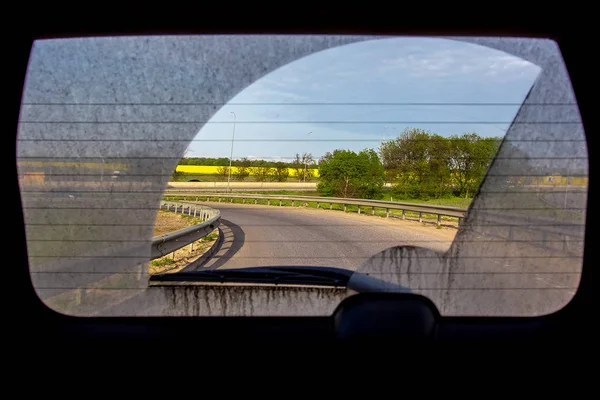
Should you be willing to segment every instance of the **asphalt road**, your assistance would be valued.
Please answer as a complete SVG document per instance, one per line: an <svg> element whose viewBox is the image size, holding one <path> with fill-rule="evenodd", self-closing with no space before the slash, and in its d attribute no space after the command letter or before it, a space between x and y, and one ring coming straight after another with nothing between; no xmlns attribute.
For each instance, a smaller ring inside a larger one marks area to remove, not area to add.
<svg viewBox="0 0 600 400"><path fill-rule="evenodd" d="M534 245L534 239L521 232L512 245L498 238L469 235L461 239L459 258L447 262L438 258L439 253L427 249L447 252L456 234L456 229L437 229L410 221L344 213L337 211L282 207L216 203L202 203L218 207L222 213L222 225L225 241L219 252L202 269L219 269L264 266L328 266L368 272L370 277L377 277L375 284L378 291L406 289L428 296L446 315L539 315L555 311L565 305L575 293L581 266L579 257ZM402 246L414 245L424 249L398 249ZM359 287L369 286L372 282L358 282Z"/></svg>
<svg viewBox="0 0 600 400"><path fill-rule="evenodd" d="M271 206L261 206L203 202L205 204L219 208L222 214L221 227L224 237L224 242L220 250L202 269L238 268L260 266L328 266L356 270L370 257L387 248L400 245L409 245L422 246L443 251L448 249L455 233L456 229L444 229L438 230L433 227L424 227L413 221L391 221L384 218L365 215L347 214L337 211Z"/></svg>

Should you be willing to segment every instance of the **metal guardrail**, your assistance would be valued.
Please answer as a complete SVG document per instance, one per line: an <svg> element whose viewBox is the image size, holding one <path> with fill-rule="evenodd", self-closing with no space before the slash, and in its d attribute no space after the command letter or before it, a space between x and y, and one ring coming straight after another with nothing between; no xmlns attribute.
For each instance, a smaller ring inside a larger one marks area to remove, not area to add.
<svg viewBox="0 0 600 400"><path fill-rule="evenodd" d="M219 202L223 199L227 199L231 201L235 198L240 199L244 202L247 200L254 200L256 205L257 200L267 200L269 206L272 201L278 201L281 207L283 200L292 201L292 207L295 202L317 202L317 208L321 208L321 204L328 204L331 210L333 204L342 204L345 212L348 205L354 205L358 206L358 214L361 214L361 207L371 208L372 215L377 208L386 210L386 217L389 217L389 210L401 210L403 219L406 211L419 213L419 222L422 222L422 218L423 214L430 214L437 215L437 225L441 226L441 216L457 217L460 225L467 212L467 209L455 207L396 202L377 200L324 197L302 196L274 195L246 194L201 193L195 192L186 192L176 193L168 192L165 196L184 197L191 197L199 201L206 199L217 198Z"/></svg>
<svg viewBox="0 0 600 400"><path fill-rule="evenodd" d="M565 222L561 223L553 219L534 217L523 215L513 215L509 213L489 212L478 210L473 210L477 220L472 223L471 229L487 235L497 236L507 240L512 240L517 236L522 236L527 240L533 240L541 242L544 248L546 243L557 243L547 239L552 235L557 235L562 238L564 249L571 240L581 241L584 237L585 224ZM260 200L267 200L267 205L278 201L280 206L284 200L295 202L315 202L319 208L322 204L329 204L330 210L333 204L343 204L345 212L348 205L357 205L359 215L362 207L370 208L373 215L376 208L386 209L386 217L389 217L389 210L401 210L403 219L406 211L419 212L419 222L422 222L422 214L432 214L437 215L437 225L441 226L441 216L457 217L460 226L467 215L468 209L446 206L441 206L374 200L325 197L277 195L215 193L183 192L179 193L166 193L166 196L191 197L198 201L216 199L220 202L223 198L232 201L231 199L254 200L255 205Z"/></svg>
<svg viewBox="0 0 600 400"><path fill-rule="evenodd" d="M154 237L152 238L151 258L152 260L166 255L206 236L220 225L221 214L219 210L207 206L203 206L182 202L174 202L162 201L160 205L160 209L174 210L174 212L202 218L203 222L199 224L188 227L166 234Z"/></svg>

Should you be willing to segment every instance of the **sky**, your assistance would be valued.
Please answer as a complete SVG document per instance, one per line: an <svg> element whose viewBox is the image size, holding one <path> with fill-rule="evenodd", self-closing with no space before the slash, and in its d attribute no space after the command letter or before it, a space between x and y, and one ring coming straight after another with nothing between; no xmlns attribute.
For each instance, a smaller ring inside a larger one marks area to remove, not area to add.
<svg viewBox="0 0 600 400"><path fill-rule="evenodd" d="M186 157L229 157L235 118L234 160L245 156L252 159L289 160L297 153L310 152L316 159L335 149L361 150L365 148L377 149L381 141L395 138L406 128L420 128L445 136L473 132L483 136L503 136L540 71L534 64L500 51L473 44L438 38L384 38L346 45L319 52L290 63L254 82L229 101L202 127L188 149ZM204 141L211 138L222 138L228 141Z"/></svg>

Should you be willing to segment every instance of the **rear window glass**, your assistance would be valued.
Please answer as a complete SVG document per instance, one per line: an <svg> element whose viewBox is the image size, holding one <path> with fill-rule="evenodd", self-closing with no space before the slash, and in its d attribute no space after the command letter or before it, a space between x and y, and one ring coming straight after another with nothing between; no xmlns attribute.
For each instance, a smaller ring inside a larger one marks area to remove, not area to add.
<svg viewBox="0 0 600 400"><path fill-rule="evenodd" d="M141 36L36 40L32 48L23 95L18 132L17 162L32 282L40 300L57 312L80 316L330 315L342 299L358 292L408 292L431 298L443 315L530 316L552 313L567 304L577 290L581 273L588 181L588 156L581 119L562 57L554 41L535 39L322 36Z"/></svg>

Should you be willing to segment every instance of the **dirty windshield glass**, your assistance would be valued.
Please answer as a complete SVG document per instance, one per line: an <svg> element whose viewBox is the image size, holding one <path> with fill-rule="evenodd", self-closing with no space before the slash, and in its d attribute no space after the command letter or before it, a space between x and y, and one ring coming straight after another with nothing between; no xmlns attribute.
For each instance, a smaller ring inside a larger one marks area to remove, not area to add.
<svg viewBox="0 0 600 400"><path fill-rule="evenodd" d="M359 292L411 292L430 297L443 315L542 315L561 309L575 295L581 271L588 178L586 144L579 112L557 44L549 40L509 39L325 36L142 36L37 40L33 45L23 95L18 135L18 171L25 221L31 278L38 297L55 311L76 316L330 315L343 298Z"/></svg>

